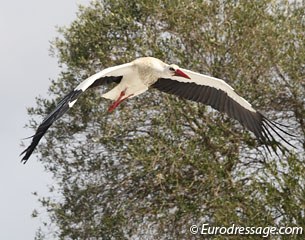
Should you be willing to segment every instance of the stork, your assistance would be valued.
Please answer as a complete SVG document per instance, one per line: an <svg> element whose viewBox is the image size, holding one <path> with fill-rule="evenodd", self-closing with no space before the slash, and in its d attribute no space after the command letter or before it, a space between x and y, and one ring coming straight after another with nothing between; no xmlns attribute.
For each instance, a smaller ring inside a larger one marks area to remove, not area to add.
<svg viewBox="0 0 305 240"><path fill-rule="evenodd" d="M114 102L109 106L108 111L111 112L116 108L124 101L143 93L150 88L154 88L169 94L173 94L182 98L208 105L217 110L225 113L230 117L237 120L247 129L252 132L260 142L266 145L272 145L280 148L282 145L273 137L274 133L285 142L289 145L292 146L279 132L293 136L281 128L279 124L272 121L267 118L261 113L253 108L250 103L236 93L232 87L223 80L205 75L181 68L173 64L169 65L156 58L150 57L142 57L128 63L107 68L89 77L82 82L62 99L54 110L46 116L32 137L32 142L20 155L24 155L21 161L26 163L41 139L52 124L73 106L84 91L88 89L94 88L104 84L117 83L117 85L111 90L101 96Z"/></svg>

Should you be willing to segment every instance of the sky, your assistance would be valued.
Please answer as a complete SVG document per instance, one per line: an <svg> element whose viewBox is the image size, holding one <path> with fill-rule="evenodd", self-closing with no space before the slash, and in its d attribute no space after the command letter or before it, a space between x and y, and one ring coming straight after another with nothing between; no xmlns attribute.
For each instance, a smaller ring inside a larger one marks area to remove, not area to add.
<svg viewBox="0 0 305 240"><path fill-rule="evenodd" d="M0 122L0 147L1 151L0 162L0 239L16 240L25 239L33 239L38 228L44 219L38 218L32 219L31 214L34 209L43 210L39 204L37 199L32 193L37 192L41 195L48 196L48 187L52 182L51 176L45 171L34 155L26 165L21 164L19 155L24 148L20 146L22 138L33 135L33 130L23 127L30 121L25 108L35 106L35 96L47 96L47 91L51 79L55 79L60 71L58 67L57 60L49 55L50 42L57 36L56 26L67 26L76 18L76 14L79 4L88 5L90 0L60 0L44 1L38 0L16 1L0 0L0 84L0 107L1 111Z"/></svg>

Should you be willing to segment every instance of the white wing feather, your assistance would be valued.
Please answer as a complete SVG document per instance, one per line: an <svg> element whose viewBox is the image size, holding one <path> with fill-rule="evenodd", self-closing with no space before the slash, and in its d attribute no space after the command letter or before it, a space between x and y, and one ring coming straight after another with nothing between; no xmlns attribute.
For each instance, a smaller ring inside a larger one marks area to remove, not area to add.
<svg viewBox="0 0 305 240"><path fill-rule="evenodd" d="M253 112L256 112L256 110L252 108L251 104L242 97L240 96L235 92L233 88L224 81L220 79L188 70L187 69L179 68L182 71L188 75L191 79L188 79L180 77L173 77L173 79L178 81L181 82L193 82L199 85L203 85L218 89L223 91L227 93L229 97L230 97L242 106L247 109Z"/></svg>

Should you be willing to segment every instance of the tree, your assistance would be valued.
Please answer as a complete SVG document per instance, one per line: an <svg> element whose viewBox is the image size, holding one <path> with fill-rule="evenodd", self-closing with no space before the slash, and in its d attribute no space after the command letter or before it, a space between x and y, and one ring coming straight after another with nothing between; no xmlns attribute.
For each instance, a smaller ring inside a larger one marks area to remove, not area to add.
<svg viewBox="0 0 305 240"><path fill-rule="evenodd" d="M99 92L88 92L78 102L75 107L52 127L38 150L39 160L54 177L54 186L49 190L58 192L60 197L40 197L41 204L48 210L55 239L202 239L201 235L191 235L188 228L193 224L207 223L213 226L302 226L305 230L304 209L305 204L304 175L305 130L304 77L304 2L298 1L293 2L264 0L256 1L193 1L171 0L162 1L134 0L105 0L92 2L89 7L81 7L76 20L68 27L60 29L60 36L52 43L52 51L62 67L62 72L57 80L52 81L50 88L51 100L37 97L37 107L28 109L31 116L44 116L51 111L59 100L79 82L101 69L130 61L139 56L154 56L169 62L223 79L233 86L237 91L270 118L284 124L292 126L289 131L299 137L290 140L297 148L279 156L271 155L246 131L236 122L210 108L154 91L149 92L128 101L112 114L107 113L108 101L101 98ZM43 234L39 231L36 239L43 239ZM36 129L37 123L32 120L30 125ZM291 239L291 236L282 235L281 239ZM303 239L299 234L293 237ZM219 235L217 239L227 238ZM258 238L254 235L248 239ZM244 236L233 236L238 239Z"/></svg>

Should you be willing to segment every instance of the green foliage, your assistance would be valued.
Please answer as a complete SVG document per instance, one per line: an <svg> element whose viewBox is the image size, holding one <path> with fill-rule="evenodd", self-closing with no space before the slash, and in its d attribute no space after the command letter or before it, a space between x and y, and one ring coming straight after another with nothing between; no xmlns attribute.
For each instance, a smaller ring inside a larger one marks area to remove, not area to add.
<svg viewBox="0 0 305 240"><path fill-rule="evenodd" d="M188 228L193 224L208 223L213 226L229 226L233 224L243 226L301 226L305 229L304 211L305 207L304 170L305 133L304 44L304 2L262 0L258 1L192 1L172 0L160 1L140 0L136 1L104 0L92 2L89 7L81 7L75 21L70 26L59 29L60 35L52 44L52 50L63 70L59 78L51 83L50 90L51 100L38 98L36 107L29 110L30 115L44 116L54 107L60 98L88 76L106 67L130 61L141 56L151 56L224 79L257 108L273 119L291 126L290 132L298 136L293 143L298 148L278 157L268 155L265 149L257 143L252 135L226 116L201 105L166 95L153 90L122 104L119 109L111 114L107 113L108 100L101 99L99 92L89 91L78 101L74 108L52 127L38 150L40 159L46 170L52 173L54 180L51 192L57 191L58 197L40 198L41 203L48 212L53 226L51 233L57 239L138 239L183 239L202 239L201 235L191 235ZM43 239L45 235L41 229L37 234L37 239ZM291 239L292 236L277 236L281 239ZM34 129L38 124L32 120L31 125ZM248 236L247 239L257 239L259 236ZM229 236L217 236L217 239L225 239ZM243 237L235 236L231 239L238 239Z"/></svg>

